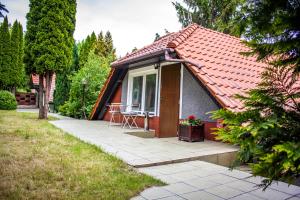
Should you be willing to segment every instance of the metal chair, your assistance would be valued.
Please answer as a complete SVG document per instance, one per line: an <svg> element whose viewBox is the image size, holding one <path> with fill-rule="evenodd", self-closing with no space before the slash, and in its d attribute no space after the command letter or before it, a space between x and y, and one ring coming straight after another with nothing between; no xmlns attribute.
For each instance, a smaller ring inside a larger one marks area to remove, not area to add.
<svg viewBox="0 0 300 200"><path fill-rule="evenodd" d="M123 115L122 126L122 128L125 128L127 125L130 129L134 128L138 128L138 126L136 122L137 117L139 116L139 112L135 111L131 111L127 111L127 109L125 109L125 111L120 113ZM139 108L139 105L135 104L133 105L127 105L126 108L129 107L132 109L130 110L132 110L133 107L135 107Z"/></svg>
<svg viewBox="0 0 300 200"><path fill-rule="evenodd" d="M110 107L109 108L110 117L110 121L109 126L113 125L111 124L113 123L117 123L115 117L118 116L119 118L119 123L121 119L121 110L123 105L120 103L112 103L106 106Z"/></svg>

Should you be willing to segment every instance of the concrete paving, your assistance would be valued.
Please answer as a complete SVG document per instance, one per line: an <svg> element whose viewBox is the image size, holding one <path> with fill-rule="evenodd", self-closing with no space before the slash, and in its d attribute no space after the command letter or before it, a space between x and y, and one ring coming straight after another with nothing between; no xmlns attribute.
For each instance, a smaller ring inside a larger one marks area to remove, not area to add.
<svg viewBox="0 0 300 200"><path fill-rule="evenodd" d="M152 176L163 181L169 185L161 187L153 187L145 190L139 194L140 195L131 199L134 200L138 199L143 200L158 199L165 200L169 199L180 200L186 199L191 200L211 200L209 199L218 200L226 199L239 200L260 200L264 199L277 200L287 199L300 200L300 187L292 185L288 186L288 184L281 182L273 183L266 191L262 191L262 189L257 187L261 180L261 177L252 177L251 174L237 170L232 171L225 167L201 161L191 161L189 162L142 168L137 169L141 172Z"/></svg>
<svg viewBox="0 0 300 200"><path fill-rule="evenodd" d="M124 130L119 126L113 126L109 127L109 123L104 121L93 121L70 119L63 119L56 121L51 121L51 123L72 135L79 138L84 141L98 146L107 152L112 154L121 159L130 165L136 167L144 167L158 165L202 159L204 160L213 159L217 162L224 162L230 160L233 155L229 153L236 153L237 147L219 142L208 141L191 143L180 141L176 138L142 138L126 134L124 134Z"/></svg>
<svg viewBox="0 0 300 200"><path fill-rule="evenodd" d="M214 162L219 160L223 161L227 159L228 153L235 152L237 148L223 143L206 141L207 142L190 143L179 141L175 138L165 138L161 139L155 138L142 138L122 133L125 131L119 127L109 127L107 122L79 120L63 117L55 114L60 120L49 122L56 126L86 142L97 145L105 151L114 155L133 166L138 167L137 170L161 180L168 185L161 187L153 187L145 190L131 200L149 200L153 199L170 200L180 200L184 199L193 200L219 200L223 199L242 200L259 200L266 199L275 200L279 199L300 200L300 187L281 182L273 183L265 192L256 186L261 183L262 177L254 177L249 173L236 170L231 171L226 167L202 161L188 161L201 158ZM156 162L160 166L153 166ZM171 163L173 162L182 162L180 163Z"/></svg>

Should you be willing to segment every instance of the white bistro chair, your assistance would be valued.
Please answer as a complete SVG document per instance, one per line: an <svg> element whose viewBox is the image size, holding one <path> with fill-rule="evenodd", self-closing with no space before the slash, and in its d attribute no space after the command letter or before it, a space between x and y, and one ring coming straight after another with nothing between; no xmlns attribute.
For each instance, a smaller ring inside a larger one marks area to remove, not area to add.
<svg viewBox="0 0 300 200"><path fill-rule="evenodd" d="M113 123L117 123L116 118L117 116L119 120L120 123L121 119L121 112L123 105L120 103L112 103L108 105L107 105L109 109L110 117L110 121L109 126L113 125L111 124Z"/></svg>
<svg viewBox="0 0 300 200"><path fill-rule="evenodd" d="M140 115L139 112L131 110L133 109L131 108L139 108L139 105L127 105L125 111L121 113L123 117L122 124L122 128L129 127L130 129L134 128L138 128L138 126L136 122L137 117ZM131 111L126 111L129 109L127 109L129 106Z"/></svg>

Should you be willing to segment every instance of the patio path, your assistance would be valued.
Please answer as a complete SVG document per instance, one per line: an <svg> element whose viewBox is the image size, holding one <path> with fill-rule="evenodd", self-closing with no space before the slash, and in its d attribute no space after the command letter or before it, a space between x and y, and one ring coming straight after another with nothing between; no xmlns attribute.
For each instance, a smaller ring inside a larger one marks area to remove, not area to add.
<svg viewBox="0 0 300 200"><path fill-rule="evenodd" d="M219 159L223 159L223 162L230 159L228 154L224 156L217 156L220 154L224 155L224 154L237 151L237 148L233 146L219 142L208 141L191 143L180 141L176 138L141 138L123 133L125 130L117 126L108 127L108 122L102 121L93 121L70 119L64 119L56 121L51 121L52 124L77 137L86 142L99 146L105 151L112 154L135 167L145 167L157 165L203 159L209 159L208 156L215 155L215 160Z"/></svg>
<svg viewBox="0 0 300 200"><path fill-rule="evenodd" d="M227 167L217 165L201 161L192 161L188 162L143 168L138 169L139 171L155 177L170 185L159 187L154 187L147 189L131 200L148 200L152 199L169 200L182 200L186 199L191 200L220 200L224 199L239 200L261 200L263 199L278 200L288 199L293 200L300 200L300 187L292 185L288 186L288 184L282 182L274 183L265 191L255 186L261 182L261 177L253 177L251 174L237 170L230 171Z"/></svg>
<svg viewBox="0 0 300 200"><path fill-rule="evenodd" d="M167 200L180 200L184 199L193 200L219 200L223 199L242 200L259 200L263 199L278 200L284 199L295 200L300 200L300 187L286 184L282 182L274 183L265 191L255 186L261 182L261 177L252 177L251 174L237 170L231 171L226 167L201 161L189 161L186 162L139 168L137 170L157 178L168 184L167 186L159 187L153 187L145 190L131 200L150 200L154 199ZM201 156L204 151L208 154L224 151L232 152L237 149L221 143L208 142L200 143L190 143L180 142L175 138L159 139L155 138L147 139L140 138L122 133L122 129L115 127L109 128L107 122L79 120L57 116L61 119L57 121L51 121L51 123L69 133L85 141L96 145L102 148L106 152L114 154L129 164L140 166L141 163L148 163L159 162L162 160L182 159L189 155L191 159L195 154Z"/></svg>

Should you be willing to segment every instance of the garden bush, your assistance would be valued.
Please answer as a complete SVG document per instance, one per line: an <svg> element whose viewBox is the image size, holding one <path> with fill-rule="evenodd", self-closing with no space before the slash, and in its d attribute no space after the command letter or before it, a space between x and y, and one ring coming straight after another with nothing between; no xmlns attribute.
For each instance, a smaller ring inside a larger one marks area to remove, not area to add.
<svg viewBox="0 0 300 200"><path fill-rule="evenodd" d="M3 110L15 110L17 107L17 102L15 96L10 92L1 90L0 93L0 109Z"/></svg>
<svg viewBox="0 0 300 200"><path fill-rule="evenodd" d="M65 104L59 107L59 112L64 115L76 118L83 118L83 109L85 112L87 117L88 117L95 103L99 93L106 79L110 69L110 63L114 57L110 56L108 58L96 56L92 51L88 57L88 59L84 66L71 78L71 84L69 98L65 103ZM83 80L87 81L86 82L85 91L84 91ZM84 106L83 105L83 99L84 99ZM84 98L83 97L83 92L84 94Z"/></svg>

